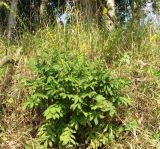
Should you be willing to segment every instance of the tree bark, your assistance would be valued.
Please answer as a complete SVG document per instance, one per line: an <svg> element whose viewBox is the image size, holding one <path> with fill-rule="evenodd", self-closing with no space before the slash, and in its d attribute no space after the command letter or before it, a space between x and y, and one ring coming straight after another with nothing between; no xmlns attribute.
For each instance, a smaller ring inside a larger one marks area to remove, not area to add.
<svg viewBox="0 0 160 149"><path fill-rule="evenodd" d="M16 24L16 20L17 10L18 0L12 0L11 3L11 8L8 20L8 36L7 34L8 38L11 38L13 31L15 28Z"/></svg>
<svg viewBox="0 0 160 149"><path fill-rule="evenodd" d="M47 14L47 4L48 0L42 0L41 2L40 9L40 13L41 23L45 23L46 22Z"/></svg>
<svg viewBox="0 0 160 149"><path fill-rule="evenodd" d="M0 35L4 35L5 32L8 28L7 24L8 22L8 18L9 12L6 7L5 7L3 2L0 2Z"/></svg>
<svg viewBox="0 0 160 149"><path fill-rule="evenodd" d="M79 3L79 7L80 11L82 14L82 18L88 21L91 21L95 16L96 12L97 4L96 0L79 0L78 3Z"/></svg>
<svg viewBox="0 0 160 149"><path fill-rule="evenodd" d="M116 22L114 21L116 21L115 6L115 0L107 0L105 1L106 3L106 14L102 14L104 15L104 19L106 26L109 31L111 31L115 29Z"/></svg>

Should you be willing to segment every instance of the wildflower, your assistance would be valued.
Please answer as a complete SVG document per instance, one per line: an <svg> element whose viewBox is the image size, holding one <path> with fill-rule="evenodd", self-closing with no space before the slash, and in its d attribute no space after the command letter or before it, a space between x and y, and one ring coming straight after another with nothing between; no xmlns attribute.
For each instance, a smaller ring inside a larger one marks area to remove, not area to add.
<svg viewBox="0 0 160 149"><path fill-rule="evenodd" d="M103 15L106 16L108 12L107 8L105 7L103 7Z"/></svg>
<svg viewBox="0 0 160 149"><path fill-rule="evenodd" d="M53 40L53 38L51 32L48 31L47 34L47 36L49 40Z"/></svg>
<svg viewBox="0 0 160 149"><path fill-rule="evenodd" d="M150 39L150 42L152 42L156 40L158 36L156 35L158 34L154 34Z"/></svg>
<svg viewBox="0 0 160 149"><path fill-rule="evenodd" d="M88 51L87 47L88 46L84 43L82 47L82 52L85 56L86 55Z"/></svg>

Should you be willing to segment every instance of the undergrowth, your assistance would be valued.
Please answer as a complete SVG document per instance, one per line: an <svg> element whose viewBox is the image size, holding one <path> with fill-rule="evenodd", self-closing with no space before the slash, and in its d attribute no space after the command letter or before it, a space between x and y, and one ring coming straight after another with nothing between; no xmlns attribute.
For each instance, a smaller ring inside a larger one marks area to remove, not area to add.
<svg viewBox="0 0 160 149"><path fill-rule="evenodd" d="M145 28L128 26L117 29L111 33L106 33L101 30L94 24L88 26L84 24L69 25L65 30L62 26L47 27L38 31L33 35L26 33L23 34L21 39L9 44L4 39L0 39L1 57L5 55L6 48L9 56L13 56L18 47L23 47L18 61L14 67L15 71L11 84L7 89L5 98L0 110L0 148L33 148L37 149L49 146L69 147L74 146L78 148L96 148L99 146L121 149L127 148L140 149L160 149L160 122L159 107L160 87L159 83L160 77L160 53L159 48L160 42L160 36L159 31L152 30L150 26ZM1 82L2 84L7 66L0 68ZM127 79L131 81L127 89L119 86L128 83ZM31 86L26 86L24 78L28 79ZM30 110L23 110L24 102L26 107L32 108ZM130 97L132 102L128 105L128 98L125 97Z"/></svg>

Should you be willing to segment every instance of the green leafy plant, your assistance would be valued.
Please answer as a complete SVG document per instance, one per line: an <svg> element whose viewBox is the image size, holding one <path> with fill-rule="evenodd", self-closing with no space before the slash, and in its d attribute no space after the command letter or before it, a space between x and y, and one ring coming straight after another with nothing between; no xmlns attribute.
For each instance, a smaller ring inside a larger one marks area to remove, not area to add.
<svg viewBox="0 0 160 149"><path fill-rule="evenodd" d="M121 113L121 109L127 108L130 103L130 98L126 95L124 96L121 91L129 82L120 78L113 78L105 66L103 61L98 59L90 60L80 53L74 54L74 58L71 58L71 53L66 53L55 51L54 54L45 52L35 59L34 66L34 71L37 77L35 79L27 81L29 86L33 89L33 94L28 99L25 104L25 108L36 109L44 119L40 126L37 134L43 143L50 147L57 146L60 148L68 148L85 144L93 148L97 148L106 145L114 140L115 136L119 129L124 124L116 122L117 113Z"/></svg>

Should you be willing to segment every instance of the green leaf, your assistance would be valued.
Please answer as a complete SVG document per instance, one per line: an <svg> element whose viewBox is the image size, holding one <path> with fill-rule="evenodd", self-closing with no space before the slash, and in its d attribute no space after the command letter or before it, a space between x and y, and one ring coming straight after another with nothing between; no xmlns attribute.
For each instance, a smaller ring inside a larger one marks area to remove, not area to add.
<svg viewBox="0 0 160 149"><path fill-rule="evenodd" d="M98 125L98 121L97 116L94 120L95 125Z"/></svg>
<svg viewBox="0 0 160 149"><path fill-rule="evenodd" d="M99 102L105 100L105 99L106 98L101 95L97 95L95 98L96 101Z"/></svg>
<svg viewBox="0 0 160 149"><path fill-rule="evenodd" d="M136 120L134 120L130 122L125 125L125 130L128 131L129 131L138 127L138 121Z"/></svg>
<svg viewBox="0 0 160 149"><path fill-rule="evenodd" d="M55 104L50 106L44 111L44 115L48 121L50 119L56 120L54 119L59 119L64 116L65 111L64 113L64 111L65 109L63 105L57 104Z"/></svg>
<svg viewBox="0 0 160 149"><path fill-rule="evenodd" d="M48 143L51 148L53 145L52 141L49 141Z"/></svg>
<svg viewBox="0 0 160 149"><path fill-rule="evenodd" d="M131 105L131 99L127 96L125 97L119 97L118 100L118 104L121 104L127 106L127 105Z"/></svg>
<svg viewBox="0 0 160 149"><path fill-rule="evenodd" d="M77 144L75 140L75 136L72 134L76 132L75 131L68 127L64 128L64 129L61 135L60 136L60 140L62 143L62 145L67 146L67 145L71 145L72 146Z"/></svg>

